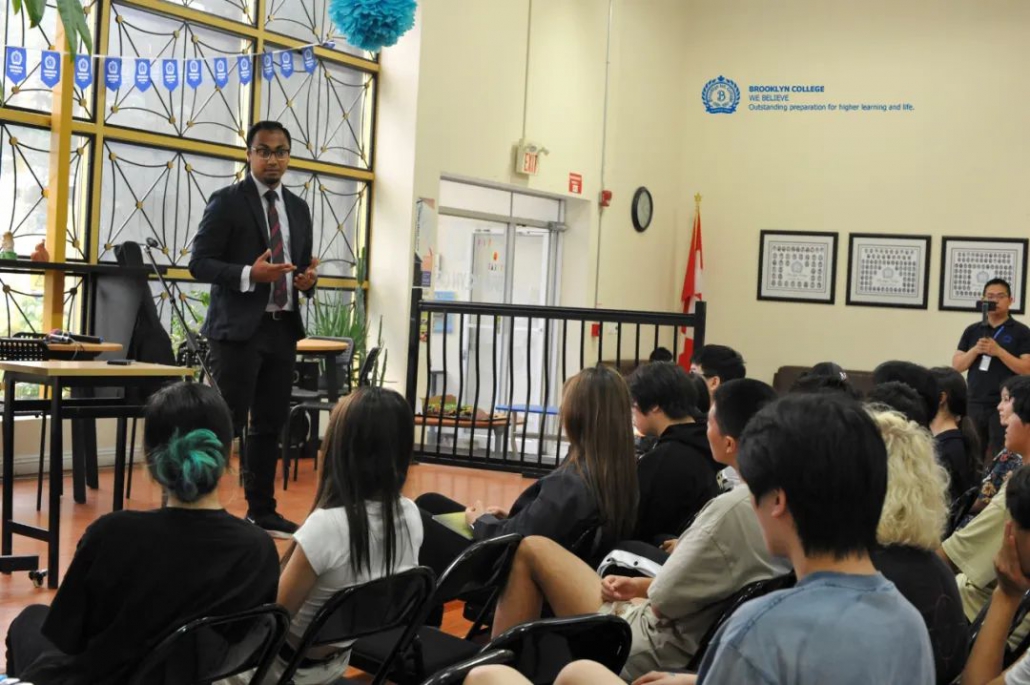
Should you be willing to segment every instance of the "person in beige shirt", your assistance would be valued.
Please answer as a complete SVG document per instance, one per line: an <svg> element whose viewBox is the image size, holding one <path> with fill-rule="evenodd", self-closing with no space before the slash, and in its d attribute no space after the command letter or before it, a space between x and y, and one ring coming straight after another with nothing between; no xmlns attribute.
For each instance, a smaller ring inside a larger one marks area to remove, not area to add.
<svg viewBox="0 0 1030 685"><path fill-rule="evenodd" d="M497 607L493 629L495 637L511 627L538 618L544 599L558 616L608 612L623 617L631 626L634 641L622 676L633 679L659 668L683 668L694 654L703 635L725 609L732 595L749 583L789 573L787 561L774 558L767 551L747 487L743 485L708 502L681 537L672 554L655 578L598 577L594 570L549 539L531 536L521 542L504 592ZM777 396L770 386L755 380L743 379L722 384L716 391L708 422L708 435L715 460L732 467L736 462L738 439L749 419Z"/></svg>

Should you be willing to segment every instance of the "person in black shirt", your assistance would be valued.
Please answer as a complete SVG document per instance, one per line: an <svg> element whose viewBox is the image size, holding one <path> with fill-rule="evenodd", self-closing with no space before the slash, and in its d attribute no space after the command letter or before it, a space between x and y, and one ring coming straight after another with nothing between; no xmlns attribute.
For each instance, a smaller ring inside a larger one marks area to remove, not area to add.
<svg viewBox="0 0 1030 685"><path fill-rule="evenodd" d="M1030 373L1030 328L1010 317L1009 312L1012 302L1010 285L1004 279L992 279L986 283L983 293L983 301L996 303L996 309L988 313L988 326L980 322L969 325L964 331L952 360L952 367L960 372L968 372L967 379L969 395L969 415L974 421L982 446L986 446L986 454L992 456L1001 449L1003 442L1003 430L996 407L1000 399L1000 387L1005 380L1015 375Z"/></svg>
<svg viewBox="0 0 1030 685"><path fill-rule="evenodd" d="M936 367L931 370L937 381L940 394L940 405L937 413L931 422L930 429L935 438L938 460L950 475L949 499L953 502L969 489L978 485L981 477L982 453L974 424L968 415L967 389L965 381L959 373L950 367Z"/></svg>
<svg viewBox="0 0 1030 685"><path fill-rule="evenodd" d="M214 389L195 383L177 383L158 392L150 399L145 414L144 445L148 470L168 496L167 508L151 511L117 511L101 517L86 530L51 606L30 605L12 622L7 637L7 674L38 685L117 685L127 682L138 663L166 633L196 618L229 614L276 601L279 570L277 549L264 531L224 511L216 488L226 466L233 435L232 419L228 407Z"/></svg>
<svg viewBox="0 0 1030 685"><path fill-rule="evenodd" d="M638 368L628 379L633 405L633 422L640 433L658 438L656 445L639 459L637 470L640 493L635 539L651 542L669 536L678 537L706 502L719 493L716 474L721 467L713 460L706 433L706 427L697 408L696 390L687 372L673 362L656 362Z"/></svg>

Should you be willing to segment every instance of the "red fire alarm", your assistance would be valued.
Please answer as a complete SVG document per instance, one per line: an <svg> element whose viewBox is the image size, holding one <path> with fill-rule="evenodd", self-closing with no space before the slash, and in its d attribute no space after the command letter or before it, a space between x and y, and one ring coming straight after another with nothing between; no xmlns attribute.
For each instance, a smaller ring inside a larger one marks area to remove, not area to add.
<svg viewBox="0 0 1030 685"><path fill-rule="evenodd" d="M591 323L590 333L591 337L595 338L600 337L601 329L601 323Z"/></svg>
<svg viewBox="0 0 1030 685"><path fill-rule="evenodd" d="M601 191L600 196L600 207L609 207L612 199L612 191L606 189Z"/></svg>

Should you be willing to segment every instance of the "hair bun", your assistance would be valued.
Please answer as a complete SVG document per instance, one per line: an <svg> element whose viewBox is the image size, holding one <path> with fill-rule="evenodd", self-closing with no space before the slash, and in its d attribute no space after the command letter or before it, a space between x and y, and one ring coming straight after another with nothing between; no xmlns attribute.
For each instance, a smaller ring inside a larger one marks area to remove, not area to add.
<svg viewBox="0 0 1030 685"><path fill-rule="evenodd" d="M165 446L154 453L153 458L154 467L153 472L155 479L174 494L180 501L191 502L214 490L226 466L222 443L214 433L207 429L195 429L182 436L177 429Z"/></svg>

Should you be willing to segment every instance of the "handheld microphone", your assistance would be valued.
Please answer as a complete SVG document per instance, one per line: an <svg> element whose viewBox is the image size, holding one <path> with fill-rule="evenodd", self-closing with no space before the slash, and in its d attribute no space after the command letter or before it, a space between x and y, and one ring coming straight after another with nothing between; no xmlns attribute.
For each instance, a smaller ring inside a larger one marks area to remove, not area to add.
<svg viewBox="0 0 1030 685"><path fill-rule="evenodd" d="M981 302L982 318L982 324L985 330L989 328L988 314L990 310L990 302L986 300Z"/></svg>

